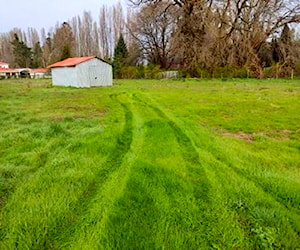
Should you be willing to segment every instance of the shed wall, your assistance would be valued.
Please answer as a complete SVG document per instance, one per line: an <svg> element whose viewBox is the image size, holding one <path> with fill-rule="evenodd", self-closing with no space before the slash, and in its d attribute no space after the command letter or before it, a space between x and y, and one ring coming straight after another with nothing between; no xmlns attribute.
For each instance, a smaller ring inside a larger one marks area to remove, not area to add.
<svg viewBox="0 0 300 250"><path fill-rule="evenodd" d="M95 58L88 61L82 63L76 66L77 75L78 83L85 85L92 86L111 86L112 84L112 66L96 58Z"/></svg>
<svg viewBox="0 0 300 250"><path fill-rule="evenodd" d="M75 67L61 67L59 68L52 68L52 81L53 85L58 86L70 86L79 87L76 80L77 76L77 75Z"/></svg>

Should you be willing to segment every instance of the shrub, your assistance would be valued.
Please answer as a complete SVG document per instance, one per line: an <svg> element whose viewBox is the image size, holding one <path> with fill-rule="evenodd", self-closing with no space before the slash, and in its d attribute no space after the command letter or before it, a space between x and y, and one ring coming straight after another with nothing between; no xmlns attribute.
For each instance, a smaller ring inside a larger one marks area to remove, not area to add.
<svg viewBox="0 0 300 250"><path fill-rule="evenodd" d="M226 67L215 67L213 71L213 77L216 78L231 78L233 77L233 73L235 69L234 68Z"/></svg>
<svg viewBox="0 0 300 250"><path fill-rule="evenodd" d="M160 67L161 66L157 65L150 64L145 67L145 78L148 79L155 79L159 77L158 74L161 72Z"/></svg>
<svg viewBox="0 0 300 250"><path fill-rule="evenodd" d="M242 68L238 69L234 69L233 74L233 78L248 78L249 76L248 69L246 68Z"/></svg>
<svg viewBox="0 0 300 250"><path fill-rule="evenodd" d="M300 77L300 61L296 63L295 66L294 72L294 76L299 77Z"/></svg>
<svg viewBox="0 0 300 250"><path fill-rule="evenodd" d="M134 79L138 78L139 72L137 67L133 66L125 66L127 67L122 67L120 71L121 78L124 79Z"/></svg>
<svg viewBox="0 0 300 250"><path fill-rule="evenodd" d="M200 68L198 68L197 71L197 76L200 78L211 78L211 76L208 70Z"/></svg>
<svg viewBox="0 0 300 250"><path fill-rule="evenodd" d="M137 77L135 78L141 79L145 78L145 73L144 66L143 65L139 65L137 68L138 72L137 70Z"/></svg>
<svg viewBox="0 0 300 250"><path fill-rule="evenodd" d="M281 65L277 63L278 64L274 64L270 67L263 68L264 78L276 78L291 77L293 71L295 73L293 74L297 76L297 69L295 69L295 71L292 67L288 66ZM300 66L299 69L300 71ZM297 66L295 67L297 68Z"/></svg>

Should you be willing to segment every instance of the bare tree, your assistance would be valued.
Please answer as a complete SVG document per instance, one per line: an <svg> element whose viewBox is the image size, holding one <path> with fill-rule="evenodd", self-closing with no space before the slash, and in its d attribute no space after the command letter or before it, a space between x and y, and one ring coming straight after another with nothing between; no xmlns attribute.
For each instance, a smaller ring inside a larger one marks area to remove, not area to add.
<svg viewBox="0 0 300 250"><path fill-rule="evenodd" d="M36 43L40 42L40 39L39 34L35 28L28 28L27 34L26 38L27 36L27 45L32 48Z"/></svg>
<svg viewBox="0 0 300 250"><path fill-rule="evenodd" d="M108 20L108 13L107 8L106 6L102 6L101 10L100 8L99 23L99 34L100 46L101 50L100 51L104 58L109 58L113 55L109 52L111 51L109 47L109 41L110 29Z"/></svg>
<svg viewBox="0 0 300 250"><path fill-rule="evenodd" d="M118 41L120 34L123 33L125 26L125 20L123 10L123 8L120 2L113 6L112 9L112 14L111 16L113 20L112 24L113 24L114 43L114 47L115 47Z"/></svg>
<svg viewBox="0 0 300 250"><path fill-rule="evenodd" d="M49 35L50 49L50 63L58 61L74 55L75 53L75 40L71 26L66 22L65 21L62 25L56 24L56 29L53 35L53 36L52 40Z"/></svg>
<svg viewBox="0 0 300 250"><path fill-rule="evenodd" d="M274 36L287 24L300 21L300 1L274 0L205 0L130 0L130 2L136 6L146 6L150 4L166 3L166 9L170 5L177 7L178 18L176 30L176 41L177 45L175 49L183 66L192 72L196 72L198 67L210 69L210 71L217 66L231 65L237 67L246 67L253 71L257 77L262 77L262 72L261 63L258 54L262 45L269 39Z"/></svg>
<svg viewBox="0 0 300 250"><path fill-rule="evenodd" d="M160 65L163 68L169 68L172 64L174 57L172 46L172 37L174 30L176 26L176 9L171 5L164 2L160 2L156 4L150 3L146 5L137 13L135 21L131 21L135 23L131 25L131 33L138 42L143 51L145 60L154 64Z"/></svg>
<svg viewBox="0 0 300 250"><path fill-rule="evenodd" d="M13 53L12 49L11 42L13 38L13 34L11 31L10 33L6 33L0 34L0 58L1 62L2 60L12 65L13 63L14 58L13 57Z"/></svg>
<svg viewBox="0 0 300 250"><path fill-rule="evenodd" d="M79 32L80 32L80 39L79 43L81 47L81 51L82 55L91 55L92 53L93 41L92 36L93 38L93 20L90 12L88 12L84 11L83 15L82 22Z"/></svg>
<svg viewBox="0 0 300 250"><path fill-rule="evenodd" d="M99 41L98 26L97 22L94 22L93 25L93 29L91 39L93 40L92 45L92 51L91 49L92 55L96 55L101 57L102 56L100 52L99 43Z"/></svg>

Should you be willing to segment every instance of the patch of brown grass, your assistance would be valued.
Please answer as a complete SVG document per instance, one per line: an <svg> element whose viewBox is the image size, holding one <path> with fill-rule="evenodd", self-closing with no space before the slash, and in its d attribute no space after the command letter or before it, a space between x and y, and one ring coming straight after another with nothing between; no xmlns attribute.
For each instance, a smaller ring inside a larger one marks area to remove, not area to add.
<svg viewBox="0 0 300 250"><path fill-rule="evenodd" d="M252 142L255 135L253 134L249 134L242 132L236 132L234 133L230 132L226 132L222 134L223 136L227 137L231 137L236 138L250 142Z"/></svg>

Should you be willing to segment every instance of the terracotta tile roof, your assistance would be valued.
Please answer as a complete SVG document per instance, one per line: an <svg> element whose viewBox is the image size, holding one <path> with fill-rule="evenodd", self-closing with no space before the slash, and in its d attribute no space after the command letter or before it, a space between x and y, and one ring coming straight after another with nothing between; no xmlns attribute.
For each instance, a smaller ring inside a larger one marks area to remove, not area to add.
<svg viewBox="0 0 300 250"><path fill-rule="evenodd" d="M37 69L31 69L31 73L44 73L48 72L48 69L43 68L39 68Z"/></svg>
<svg viewBox="0 0 300 250"><path fill-rule="evenodd" d="M5 68L0 68L0 73L3 72L1 73L5 72L10 73L14 73L19 72L19 71L15 69Z"/></svg>
<svg viewBox="0 0 300 250"><path fill-rule="evenodd" d="M96 58L95 56L89 56L85 57L80 57L68 58L62 61L49 65L47 68L64 67L70 67L75 66L83 62L87 61L91 59Z"/></svg>

